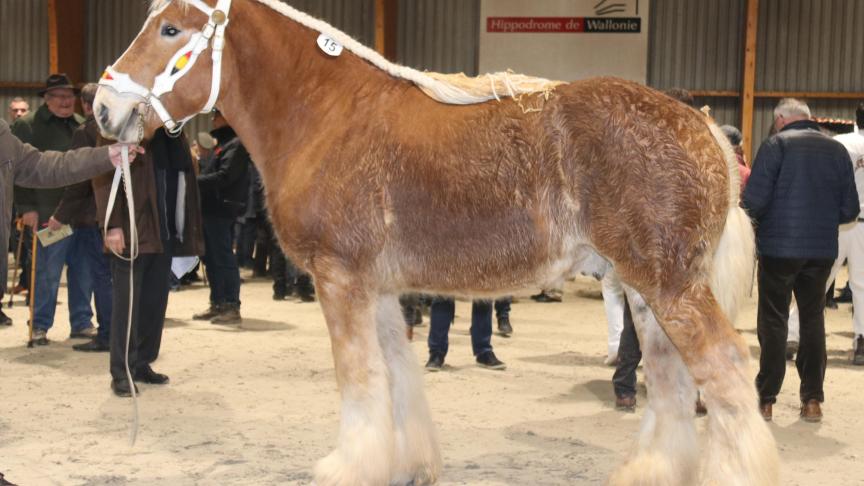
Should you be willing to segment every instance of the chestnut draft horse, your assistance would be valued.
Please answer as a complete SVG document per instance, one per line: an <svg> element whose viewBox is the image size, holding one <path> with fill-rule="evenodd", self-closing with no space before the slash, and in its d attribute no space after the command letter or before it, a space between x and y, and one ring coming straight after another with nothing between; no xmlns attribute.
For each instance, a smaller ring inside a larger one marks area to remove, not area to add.
<svg viewBox="0 0 864 486"><path fill-rule="evenodd" d="M748 219L737 206L737 167L727 143L705 115L643 86L610 77L565 83L503 73L477 78L423 73L391 63L327 24L273 0L157 0L137 39L104 75L94 108L104 135L132 142L163 125L175 131L196 112L217 106L242 139L263 176L273 223L286 254L313 275L330 335L341 402L341 424L337 448L315 466L317 485L434 484L442 464L417 362L406 339L396 296L409 291L488 298L528 288L550 287L579 272L601 276L614 268L627 289L643 348L650 400L635 451L609 480L614 484L776 484L779 463L772 435L760 415L748 365L748 349L731 324L733 313L752 275L753 235ZM697 386L709 407L706 436L701 453L692 415Z"/></svg>

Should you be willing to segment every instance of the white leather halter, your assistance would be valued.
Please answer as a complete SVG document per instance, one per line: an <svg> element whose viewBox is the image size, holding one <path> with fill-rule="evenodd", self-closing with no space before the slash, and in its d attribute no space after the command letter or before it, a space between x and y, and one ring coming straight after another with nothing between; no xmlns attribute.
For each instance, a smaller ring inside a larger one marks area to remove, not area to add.
<svg viewBox="0 0 864 486"><path fill-rule="evenodd" d="M111 88L120 94L131 94L139 97L156 112L170 133L179 133L185 123L195 115L194 113L178 121L172 117L160 100L160 96L173 90L174 84L192 68L199 56L210 44L210 40L213 40L211 51L212 65L212 74L210 95L200 113L207 113L212 110L220 91L222 54L225 43L224 33L227 26L231 0L219 0L213 9L200 0L184 0L210 17L201 32L194 33L189 41L171 57L162 73L155 77L152 89L146 88L134 81L128 74L117 71L111 66L107 67L98 84Z"/></svg>

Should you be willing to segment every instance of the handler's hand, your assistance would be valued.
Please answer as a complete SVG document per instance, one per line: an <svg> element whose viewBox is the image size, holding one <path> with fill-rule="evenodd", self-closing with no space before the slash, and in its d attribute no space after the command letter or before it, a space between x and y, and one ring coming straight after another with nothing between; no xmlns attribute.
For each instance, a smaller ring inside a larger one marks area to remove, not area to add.
<svg viewBox="0 0 864 486"><path fill-rule="evenodd" d="M113 228L108 230L105 241L105 245L111 250L115 253L121 254L125 248L125 240L123 230L120 228Z"/></svg>
<svg viewBox="0 0 864 486"><path fill-rule="evenodd" d="M121 148L125 146L129 148L129 155L130 163L133 161L137 154L142 154L146 152L143 147L133 144L126 144L118 143L109 146L109 156L114 166L119 167L122 163Z"/></svg>
<svg viewBox="0 0 864 486"><path fill-rule="evenodd" d="M21 220L23 225L28 227L35 228L38 224L38 211L29 211L21 215Z"/></svg>
<svg viewBox="0 0 864 486"><path fill-rule="evenodd" d="M57 220L52 216L51 216L48 221L47 226L50 230L55 231L59 230L63 225L62 223Z"/></svg>

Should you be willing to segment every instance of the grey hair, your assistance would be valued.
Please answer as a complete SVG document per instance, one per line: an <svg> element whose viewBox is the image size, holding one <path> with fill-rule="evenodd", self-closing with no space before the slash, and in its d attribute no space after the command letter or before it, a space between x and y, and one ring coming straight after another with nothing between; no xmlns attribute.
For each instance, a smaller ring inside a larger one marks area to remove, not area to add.
<svg viewBox="0 0 864 486"><path fill-rule="evenodd" d="M94 101L97 89L98 89L98 84L94 83L87 83L81 90L81 101L88 104L88 105L93 106Z"/></svg>
<svg viewBox="0 0 864 486"><path fill-rule="evenodd" d="M804 102L795 98L782 98L774 110L774 118L781 116L785 118L798 117L802 116L808 118L812 117L808 105Z"/></svg>

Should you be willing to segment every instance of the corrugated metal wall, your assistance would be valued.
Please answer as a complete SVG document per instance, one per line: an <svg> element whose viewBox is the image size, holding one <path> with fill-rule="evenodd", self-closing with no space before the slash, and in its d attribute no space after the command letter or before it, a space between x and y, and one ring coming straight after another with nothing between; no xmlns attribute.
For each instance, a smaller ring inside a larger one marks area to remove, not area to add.
<svg viewBox="0 0 864 486"><path fill-rule="evenodd" d="M47 2L28 0L0 0L0 17L2 24L0 31L0 80L19 82L44 82L49 73L49 46L47 19Z"/></svg>
<svg viewBox="0 0 864 486"><path fill-rule="evenodd" d="M864 91L864 57L861 43L864 36L864 1L856 0L761 0L757 50L757 90L788 91Z"/></svg>
<svg viewBox="0 0 864 486"><path fill-rule="evenodd" d="M864 91L864 49L859 48L861 27L864 23L864 0L761 0L758 34L757 90L840 91ZM700 90L740 90L746 0L651 0L648 84L661 89L677 86ZM397 62L422 69L476 75L479 37L479 0L398 0ZM0 16L4 20L0 35L0 81L41 82L48 74L47 2L43 0L0 0ZM88 0L86 74L91 81L97 79L104 67L118 57L141 28L149 1L143 0ZM374 0L284 0L292 6L325 20L370 46L374 43ZM696 99L699 104L709 104L720 123L740 124L739 100L733 96ZM853 100L809 100L815 115L851 118L854 108ZM776 99L757 99L754 140L757 144L767 136ZM0 98L4 110L12 96L24 96L38 105L34 90L1 89ZM189 128L193 131L207 129L208 121L195 120Z"/></svg>
<svg viewBox="0 0 864 486"><path fill-rule="evenodd" d="M701 0L697 3L690 0L652 0L650 13L648 84L659 89L681 87L693 90L740 90L742 77L743 44L746 16L746 0ZM697 106L709 105L712 109L712 115L719 123L740 126L740 110L738 98L720 97L696 97Z"/></svg>
<svg viewBox="0 0 864 486"><path fill-rule="evenodd" d="M313 16L324 20L367 46L374 47L375 33L375 0L283 0L283 2Z"/></svg>
<svg viewBox="0 0 864 486"><path fill-rule="evenodd" d="M652 0L650 14L648 84L659 89L675 87L703 90L736 90L740 88L744 25L746 16L744 0Z"/></svg>
<svg viewBox="0 0 864 486"><path fill-rule="evenodd" d="M469 75L477 75L479 43L479 0L399 0L398 5L397 58L398 63L421 69L442 72L463 72Z"/></svg>
<svg viewBox="0 0 864 486"><path fill-rule="evenodd" d="M42 1L24 0L0 0L0 18L2 22L0 29L0 80L7 82L44 83L49 73L49 46L47 19L47 3ZM41 104L41 98L37 96L35 89L0 89L0 108L2 108L2 117L8 121L8 107L11 100L17 96L28 100L33 110Z"/></svg>
<svg viewBox="0 0 864 486"><path fill-rule="evenodd" d="M859 47L864 16L864 0L761 0L757 36L756 91L795 91L864 92L864 50ZM652 0L649 52L648 84L661 89L677 86L699 90L741 90L742 54L746 15L746 0ZM754 151L769 134L777 98L757 98L754 109ZM698 98L697 103L712 105L712 113L719 122L740 125L740 100L736 97ZM807 100L815 116L853 118L856 100L817 100Z"/></svg>

